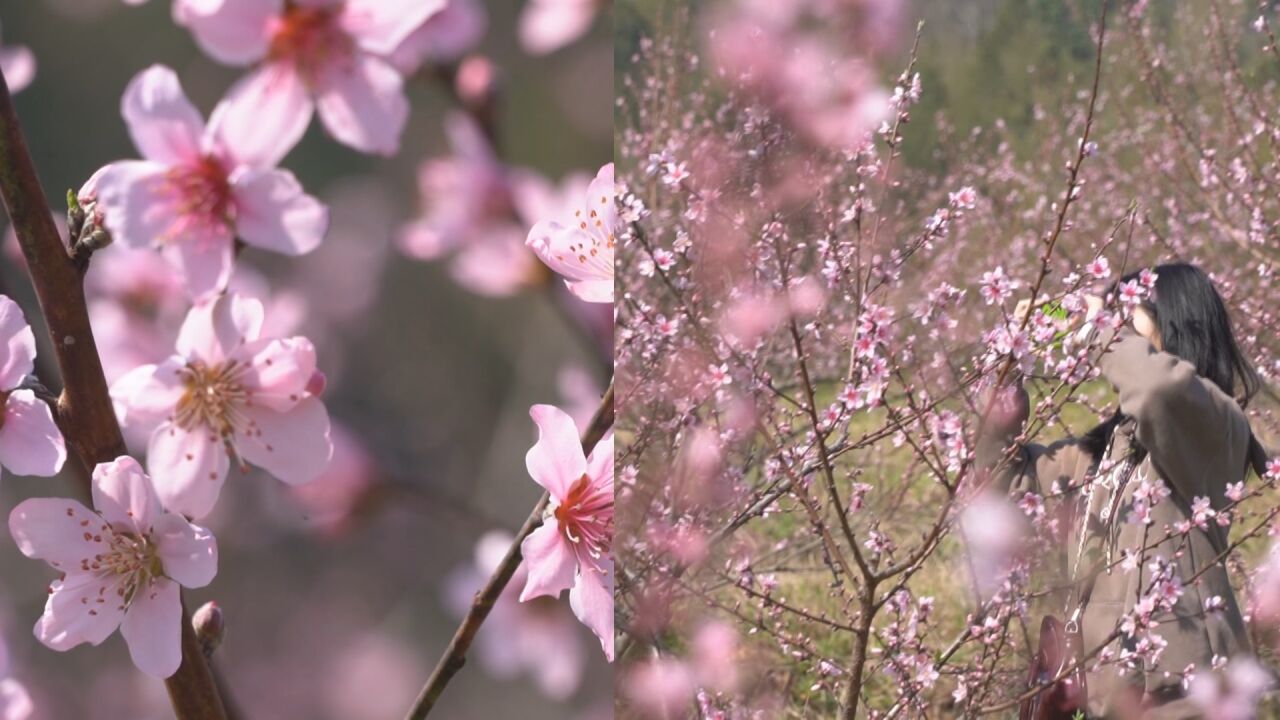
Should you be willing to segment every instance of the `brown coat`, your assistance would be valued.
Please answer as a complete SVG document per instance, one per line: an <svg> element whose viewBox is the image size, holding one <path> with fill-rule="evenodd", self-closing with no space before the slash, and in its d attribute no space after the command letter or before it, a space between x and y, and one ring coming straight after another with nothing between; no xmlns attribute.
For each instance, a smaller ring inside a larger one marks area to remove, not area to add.
<svg viewBox="0 0 1280 720"><path fill-rule="evenodd" d="M1179 577L1187 584L1172 614L1157 615L1155 632L1168 642L1155 667L1125 672L1115 662L1091 669L1088 676L1091 714L1105 715L1120 702L1116 689L1127 688L1138 691L1150 701L1159 702L1180 696L1181 673L1192 664L1197 672L1208 672L1215 657L1225 658L1249 649L1241 613L1220 557L1227 545L1228 528L1210 522L1206 531L1193 526L1186 536L1171 528L1190 520L1193 499L1206 496L1216 511L1226 507L1225 486L1245 479L1250 427L1237 401L1197 374L1190 363L1156 349L1144 338L1125 328L1100 361L1101 372L1118 390L1120 411L1129 418L1119 426L1108 459L1123 459L1135 439L1148 453L1121 489L1118 509L1111 512L1113 523L1100 520L1109 489L1093 480L1093 459L1075 438L1046 445L1027 444L1016 449L1012 463L999 463L1021 428L996 428L979 444L977 465L996 470L996 482L1017 497L1028 491L1047 495L1068 488L1067 497L1081 506L1085 497L1090 497L1084 559L1080 563L1081 591L1089 585L1090 569L1105 565L1110 550L1111 572L1096 573L1080 623L1086 653L1102 644L1150 587L1149 561L1156 556L1176 559ZM1154 507L1150 526L1126 522L1143 475L1161 478L1172 494ZM1068 531L1068 567L1075 561L1083 524L1077 513ZM1139 571L1126 572L1118 566L1124 549L1144 553ZM1160 717L1194 717L1184 700L1161 708ZM1214 596L1222 598L1224 610L1205 614L1205 601ZM1122 635L1108 644L1117 656L1128 641ZM1090 482L1095 491L1085 495Z"/></svg>

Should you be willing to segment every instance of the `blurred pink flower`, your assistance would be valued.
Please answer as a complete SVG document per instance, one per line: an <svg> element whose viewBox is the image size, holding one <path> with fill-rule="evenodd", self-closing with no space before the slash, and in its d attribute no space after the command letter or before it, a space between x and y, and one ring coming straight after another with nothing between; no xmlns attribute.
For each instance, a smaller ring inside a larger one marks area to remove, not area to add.
<svg viewBox="0 0 1280 720"><path fill-rule="evenodd" d="M65 442L48 405L37 397L33 390L21 387L25 377L33 372L36 349L34 335L18 305L6 296L0 295L0 467L17 475L53 476L60 471L66 458Z"/></svg>
<svg viewBox="0 0 1280 720"><path fill-rule="evenodd" d="M407 36L390 56L390 61L405 77L415 72L425 63L441 64L457 61L480 41L487 30L488 14L480 0L447 0L445 7Z"/></svg>
<svg viewBox="0 0 1280 720"><path fill-rule="evenodd" d="M334 422L329 429L334 451L328 465L312 482L290 487L290 494L305 509L307 522L325 535L339 535L348 528L359 503L376 481L377 466L375 461L358 438L341 424Z"/></svg>
<svg viewBox="0 0 1280 720"><path fill-rule="evenodd" d="M619 221L615 201L614 166L610 163L602 168L589 186L583 203L574 211L572 219L565 218L569 225L545 218L532 228L526 242L538 257L553 270L564 276L568 287L575 295L588 302L612 303L614 295L614 254Z"/></svg>
<svg viewBox="0 0 1280 720"><path fill-rule="evenodd" d="M419 169L419 187L424 206L423 216L400 229L397 243L403 253L418 260L436 260L452 254L451 273L458 282L474 292L490 296L507 296L541 281L541 267L523 244L525 226L520 221L521 196L526 192L536 195L545 191L531 173L512 170L499 161L479 127L466 114L454 113L446 117L445 128L453 152L449 157L429 159Z"/></svg>
<svg viewBox="0 0 1280 720"><path fill-rule="evenodd" d="M270 147L257 146L247 124L262 112L242 98L220 102L207 126L185 95L174 71L157 64L137 75L125 91L121 111L143 160L115 162L99 170L80 191L85 203L97 202L95 210L117 241L130 248L158 248L182 276L192 298L205 298L225 288L232 274L235 238L253 246L291 256L312 251L322 240L328 224L328 209L304 191L292 173L273 167L293 144L275 137Z"/></svg>
<svg viewBox="0 0 1280 720"><path fill-rule="evenodd" d="M125 426L151 429L147 463L157 478L157 491L166 508L194 518L204 517L213 509L232 462L256 464L287 484L300 484L314 479L326 468L333 452L328 414L322 402L307 389L317 371L314 345L304 337L281 339L260 336L265 312L260 301L228 294L192 308L177 339L177 353L158 364L141 366L112 385L112 394L122 412L121 421Z"/></svg>
<svg viewBox="0 0 1280 720"><path fill-rule="evenodd" d="M686 717L694 696L694 678L690 669L684 662L665 658L659 658L636 664L628 671L623 680L623 691L648 717L661 718L675 718Z"/></svg>
<svg viewBox="0 0 1280 720"><path fill-rule="evenodd" d="M520 588L527 581L527 567L522 563L496 603L488 619L477 636L478 656L488 672L503 680L527 672L533 676L540 690L554 700L565 700L578 689L586 663L586 658L578 624L567 608L551 598L537 598L523 603L519 601ZM467 612L474 596L501 562L512 541L512 535L502 531L492 531L482 536L476 545L474 563L454 571L445 580L445 600L450 610L460 617Z"/></svg>
<svg viewBox="0 0 1280 720"><path fill-rule="evenodd" d="M723 621L711 621L701 626L693 636L691 650L692 663L700 685L730 694L737 689L739 678L737 663L738 645L738 634L732 625Z"/></svg>
<svg viewBox="0 0 1280 720"><path fill-rule="evenodd" d="M539 439L526 455L526 465L532 478L551 494L551 502L543 524L523 541L522 548L529 576L519 600L526 601L543 595L557 597L563 589L570 588L570 604L576 616L598 636L608 660L613 660L613 565L611 553L614 515L613 478L613 434L599 441L589 457L584 456L576 425L568 414L552 405L534 405L529 412L540 431Z"/></svg>
<svg viewBox="0 0 1280 720"><path fill-rule="evenodd" d="M6 46L0 45L0 70L11 94L15 94L26 88L33 81L36 71L36 59L33 52L27 46L17 45Z"/></svg>
<svg viewBox="0 0 1280 720"><path fill-rule="evenodd" d="M1230 661L1221 674L1213 672L1209 667L1195 673L1187 693L1189 698L1204 711L1204 720L1251 720L1258 716L1259 702L1264 694L1276 684L1271 673L1249 657L1239 657Z"/></svg>
<svg viewBox="0 0 1280 720"><path fill-rule="evenodd" d="M0 637L0 720L26 720L32 716L34 708L31 698L25 686L12 676L7 647Z"/></svg>
<svg viewBox="0 0 1280 720"><path fill-rule="evenodd" d="M217 573L217 542L207 530L190 524L183 516L164 512L149 478L133 458L125 457L96 466L92 476L92 495L96 512L68 499L41 498L24 501L10 514L9 527L20 551L29 558L42 559L65 575L51 584L44 614L35 626L36 638L53 650L64 651L86 642L97 646L119 627L135 664L150 676L167 677L176 672L181 662L181 603L179 586L194 588L206 586Z"/></svg>
<svg viewBox="0 0 1280 720"><path fill-rule="evenodd" d="M600 0L528 0L519 18L519 35L522 47L528 52L535 55L549 54L571 43L587 33L599 8Z"/></svg>
<svg viewBox="0 0 1280 720"><path fill-rule="evenodd" d="M223 0L217 3L186 4L175 6L175 19L190 29L199 45L215 60L233 66L261 63L230 90L229 99L255 107L252 115L240 115L230 121L232 134L254 137L260 147L293 146L305 132L315 111L333 138L361 152L389 155L396 154L410 108L403 89L404 76L388 59L416 31L444 8L446 0L309 0L300 3L283 0Z"/></svg>

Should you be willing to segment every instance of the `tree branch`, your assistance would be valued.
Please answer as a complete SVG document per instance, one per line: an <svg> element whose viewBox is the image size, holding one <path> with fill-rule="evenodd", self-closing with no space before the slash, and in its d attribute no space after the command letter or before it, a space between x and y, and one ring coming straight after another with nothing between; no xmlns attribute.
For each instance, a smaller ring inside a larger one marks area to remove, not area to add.
<svg viewBox="0 0 1280 720"><path fill-rule="evenodd" d="M0 72L0 192L27 263L36 296L48 326L63 385L56 404L57 418L68 443L88 469L128 453L118 424L89 321L82 280L88 268L88 257L73 258L54 224L47 199L43 191L4 78ZM225 711L208 666L191 629L189 614L184 611L181 621L183 630L183 661L177 673L165 681L178 720L225 720Z"/></svg>
<svg viewBox="0 0 1280 720"><path fill-rule="evenodd" d="M481 591L477 593L467 614L458 628L444 654L428 679L408 715L406 720L423 720L430 712L452 678L465 664L467 653L475 636L522 561L521 545L524 539L542 525L544 512L549 504L549 493L544 492L516 536L501 563ZM614 416L614 386L611 382L591 422L583 432L581 442L584 453L589 454L613 424Z"/></svg>

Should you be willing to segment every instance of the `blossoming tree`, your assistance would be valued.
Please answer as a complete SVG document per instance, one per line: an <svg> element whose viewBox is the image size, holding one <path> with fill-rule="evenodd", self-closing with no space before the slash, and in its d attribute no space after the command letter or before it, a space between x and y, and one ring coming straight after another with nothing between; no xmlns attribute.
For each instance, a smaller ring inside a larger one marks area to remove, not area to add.
<svg viewBox="0 0 1280 720"><path fill-rule="evenodd" d="M1110 287L1129 273L1174 259L1204 266L1225 296L1246 351L1268 387L1247 412L1257 437L1274 448L1275 304L1267 285L1275 267L1274 46L1269 6L1251 31L1241 3L1211 3L1151 17L1156 5L1088 3L1089 71L1058 88L1059 106L1033 108L1032 154L1019 153L1004 122L971 132L916 112L931 83L915 61L939 28L903 33L908 8L896 2L726 2L660 14L652 26L675 29L640 35L620 85L618 297L620 388L617 572L621 717L891 717L1008 715L1035 690L1024 681L1042 615L1061 612L1059 578L1051 572L1070 522L1068 492L1005 495L975 461L983 439L998 425L1028 443L1082 434L1114 409L1116 400L1097 369L1112 329L1124 325L1157 280L1151 271ZM1275 527L1274 462L1219 501L1192 497L1189 526L1150 527L1151 545L1107 568L1139 577L1140 601L1112 632L1123 652L1086 647L1082 665L1141 669L1155 663L1177 623L1171 610L1198 577L1179 577L1158 542L1180 545L1195 525L1232 528L1227 561L1239 597L1271 607L1266 535ZM1267 682L1255 660L1182 668L1178 680L1195 703L1253 711ZM1153 482L1119 523L1150 524L1150 508L1171 501L1163 485ZM937 161L926 168L906 163L904 152L924 122L940 143L917 154ZM1251 630L1264 660L1270 656L1274 618L1253 612ZM1196 613L1221 612L1225 600L1217 596ZM1163 41L1170 25L1181 43Z"/></svg>

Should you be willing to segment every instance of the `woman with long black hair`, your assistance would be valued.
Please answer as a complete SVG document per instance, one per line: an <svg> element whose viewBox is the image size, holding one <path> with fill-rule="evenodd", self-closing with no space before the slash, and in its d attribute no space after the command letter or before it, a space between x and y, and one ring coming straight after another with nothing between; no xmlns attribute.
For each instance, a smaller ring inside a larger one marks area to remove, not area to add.
<svg viewBox="0 0 1280 720"><path fill-rule="evenodd" d="M1259 387L1258 376L1236 342L1227 309L1209 277L1196 266L1176 262L1152 268L1157 277L1147 297L1133 310L1132 325L1098 331L1098 343L1106 348L1099 362L1101 373L1118 391L1118 410L1085 435L1045 445L1015 443L1029 414L1029 398L1019 383L996 392L975 457L984 478L1018 497L1027 492L1065 498L1074 509L1067 524L1065 572L1071 583L1064 611L1066 632L1080 634L1077 654L1085 656L1088 716L1104 717L1141 708L1152 718L1198 717L1199 713L1183 695L1188 674L1210 672L1235 655L1248 651L1247 633L1225 564L1231 499L1251 468L1261 475L1267 459L1242 410ZM1090 298L1090 320L1107 302L1116 303L1116 285L1103 298Z"/></svg>

